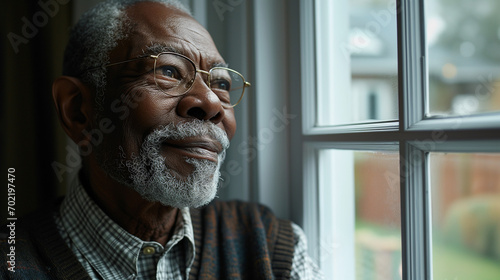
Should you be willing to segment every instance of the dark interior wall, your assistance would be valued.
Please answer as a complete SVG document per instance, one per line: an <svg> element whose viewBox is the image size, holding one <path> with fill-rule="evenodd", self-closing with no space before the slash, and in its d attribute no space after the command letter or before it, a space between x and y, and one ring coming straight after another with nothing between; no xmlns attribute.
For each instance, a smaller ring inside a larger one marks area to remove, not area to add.
<svg viewBox="0 0 500 280"><path fill-rule="evenodd" d="M65 182L59 180L52 167L54 162L64 162L66 138L58 123L51 96L52 81L61 74L63 53L71 23L71 0L18 0L3 2L0 16L1 42L0 49L2 65L0 75L1 94L0 99L0 139L1 171L6 178L8 168L15 168L15 216L19 217L54 200L58 196L64 193ZM7 219L7 183L0 190L0 216L2 225Z"/></svg>

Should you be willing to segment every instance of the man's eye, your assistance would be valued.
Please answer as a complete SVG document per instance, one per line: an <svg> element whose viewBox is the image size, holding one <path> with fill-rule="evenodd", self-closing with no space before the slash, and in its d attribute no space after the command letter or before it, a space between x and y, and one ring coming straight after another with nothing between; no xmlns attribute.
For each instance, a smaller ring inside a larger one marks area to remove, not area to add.
<svg viewBox="0 0 500 280"><path fill-rule="evenodd" d="M232 84L228 81L223 79L219 79L211 82L211 87L214 89L222 90L226 91L230 91L231 85Z"/></svg>
<svg viewBox="0 0 500 280"><path fill-rule="evenodd" d="M161 76L175 79L180 80L182 79L182 77L178 70L173 66L166 65L158 68L157 68L156 72L161 75Z"/></svg>

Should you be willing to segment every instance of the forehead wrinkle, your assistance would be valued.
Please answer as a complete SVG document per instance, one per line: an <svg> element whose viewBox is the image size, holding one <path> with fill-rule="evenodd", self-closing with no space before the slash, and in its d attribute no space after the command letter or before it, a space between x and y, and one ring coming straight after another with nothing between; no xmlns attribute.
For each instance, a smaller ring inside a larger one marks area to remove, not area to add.
<svg viewBox="0 0 500 280"><path fill-rule="evenodd" d="M138 57L146 55L156 55L162 52L173 52L181 54L189 58L200 68L204 69L224 65L224 59L220 56L212 39L207 31L197 22L191 16L187 16L174 9L170 9L167 20L158 22L141 10L137 11L128 9L127 12L134 24L137 41L131 44L136 51L134 52ZM140 46L141 39L145 39ZM145 47L143 44L149 42Z"/></svg>

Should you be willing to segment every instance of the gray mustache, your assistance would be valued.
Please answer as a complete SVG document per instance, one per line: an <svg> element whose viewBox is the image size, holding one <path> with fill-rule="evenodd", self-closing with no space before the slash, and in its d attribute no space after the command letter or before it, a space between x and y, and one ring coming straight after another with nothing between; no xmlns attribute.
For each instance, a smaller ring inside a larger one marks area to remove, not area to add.
<svg viewBox="0 0 500 280"><path fill-rule="evenodd" d="M159 146L163 142L167 140L181 140L185 138L199 136L208 136L219 142L225 151L229 147L230 143L226 133L210 121L192 120L194 121L184 122L177 124L171 123L165 126L159 127L148 135L145 142L153 145L154 146Z"/></svg>

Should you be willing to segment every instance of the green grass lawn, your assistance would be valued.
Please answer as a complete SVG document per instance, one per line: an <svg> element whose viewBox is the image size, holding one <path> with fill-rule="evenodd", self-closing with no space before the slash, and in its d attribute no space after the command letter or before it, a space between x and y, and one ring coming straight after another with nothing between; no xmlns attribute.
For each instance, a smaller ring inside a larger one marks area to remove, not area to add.
<svg viewBox="0 0 500 280"><path fill-rule="evenodd" d="M500 262L480 256L467 250L441 244L434 242L433 251L433 275L434 280L500 280Z"/></svg>

